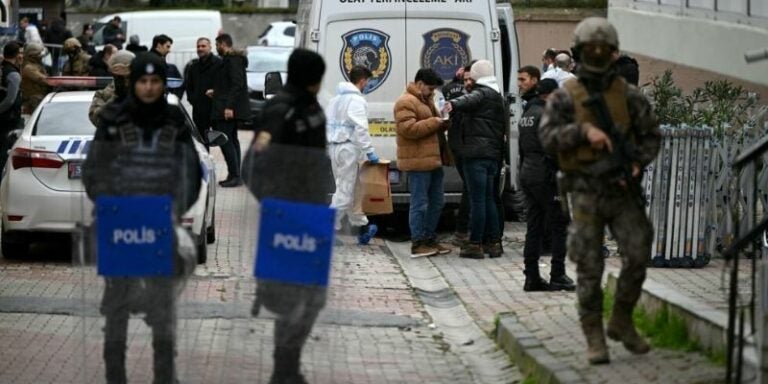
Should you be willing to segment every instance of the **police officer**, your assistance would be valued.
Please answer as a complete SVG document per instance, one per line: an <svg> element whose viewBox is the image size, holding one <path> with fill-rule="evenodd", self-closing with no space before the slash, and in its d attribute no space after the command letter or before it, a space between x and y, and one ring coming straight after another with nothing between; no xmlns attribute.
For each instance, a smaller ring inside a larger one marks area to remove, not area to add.
<svg viewBox="0 0 768 384"><path fill-rule="evenodd" d="M90 71L88 63L91 57L83 51L80 42L75 38L69 38L64 41L63 48L64 53L68 56L68 60L62 70L62 76L88 76Z"/></svg>
<svg viewBox="0 0 768 384"><path fill-rule="evenodd" d="M545 153L539 138L539 125L547 96L559 87L555 79L544 79L536 84L536 97L529 99L519 123L520 136L519 141L521 164L520 182L526 199L527 215L526 213L527 226L524 249L525 271L524 291L536 291L561 290L572 291L576 289L574 283L566 274L565 268L566 240L566 227L569 219L563 214L558 199L556 179L557 165L554 159ZM545 234L545 223L549 223L552 240L552 257L549 283L541 277L539 271L539 263L542 241Z"/></svg>
<svg viewBox="0 0 768 384"><path fill-rule="evenodd" d="M588 344L587 359L592 364L609 363L609 356L603 330L601 281L604 265L601 249L604 227L608 224L620 247L623 265L618 283L613 313L607 328L608 338L621 341L630 352L637 354L647 353L651 348L637 332L632 321L632 310L639 298L646 271L646 263L651 253L652 226L644 211L639 185L641 169L656 157L660 144L660 134L655 116L647 99L633 86L627 84L612 68L612 54L620 47L616 30L605 18L589 18L582 21L575 30L573 44L581 63L576 79L571 79L549 97L542 120L541 137L544 147L551 153L557 155L560 169L566 174L561 186L572 194L572 223L569 230L568 255L577 265L577 290L580 320Z"/></svg>
<svg viewBox="0 0 768 384"><path fill-rule="evenodd" d="M111 56L108 63L109 70L112 75L113 80L106 88L96 91L93 97L89 110L89 118L94 125L98 127L100 125L98 119L100 111L109 103L113 101L123 101L128 94L128 90L130 86L130 80L129 78L131 62L135 57L134 53L126 50L122 50Z"/></svg>
<svg viewBox="0 0 768 384"><path fill-rule="evenodd" d="M83 182L89 197L95 199L100 196L168 195L173 198L173 223L178 223L182 214L192 206L198 195L201 177L199 163L190 132L178 107L167 104L165 97L166 87L165 63L154 55L143 54L132 62L130 72L130 90L125 100L108 104L100 113L99 123L83 169ZM194 245L185 229L175 226L175 274L171 277L133 278L107 278L100 310L106 318L103 356L105 363L107 383L126 383L125 358L128 322L131 313L146 313L145 321L152 329L152 342L154 353L154 384L176 383L175 356L177 312L175 304L184 282L193 270L196 262Z"/></svg>
<svg viewBox="0 0 768 384"><path fill-rule="evenodd" d="M21 84L22 98L22 109L31 114L48 92L47 75L42 62L42 58L44 51L44 46L36 43L26 43L24 51L24 61L22 69L22 80Z"/></svg>
<svg viewBox="0 0 768 384"><path fill-rule="evenodd" d="M302 49L296 49L289 58L287 83L281 91L267 102L264 109L263 128L252 142L243 166L243 176L249 189L259 198L269 197L315 204L327 204L328 196L333 187L331 164L326 151L326 118L317 98L325 68L324 60L316 53ZM259 280L252 314L257 315L261 305L277 314L275 329L274 369L269 384L299 384L307 382L300 373L301 351L326 300L327 289L323 287ZM255 160L251 158L267 146L271 147Z"/></svg>

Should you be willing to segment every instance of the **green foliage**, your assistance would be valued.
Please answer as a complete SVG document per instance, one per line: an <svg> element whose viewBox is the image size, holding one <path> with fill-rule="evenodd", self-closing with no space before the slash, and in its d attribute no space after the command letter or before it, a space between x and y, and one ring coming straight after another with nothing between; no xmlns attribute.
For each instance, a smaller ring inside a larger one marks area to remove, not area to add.
<svg viewBox="0 0 768 384"><path fill-rule="evenodd" d="M691 93L686 95L674 82L671 70L666 70L662 76L655 78L646 90L653 102L656 114L660 123L672 126L688 125L701 127L706 126L714 128L717 137L742 135L746 134L759 136L763 134L765 129L766 106L758 106L758 95L747 90L726 80L718 80L708 81L701 87L694 89Z"/></svg>
<svg viewBox="0 0 768 384"><path fill-rule="evenodd" d="M538 381L532 376L527 376L522 382L521 384L538 384Z"/></svg>

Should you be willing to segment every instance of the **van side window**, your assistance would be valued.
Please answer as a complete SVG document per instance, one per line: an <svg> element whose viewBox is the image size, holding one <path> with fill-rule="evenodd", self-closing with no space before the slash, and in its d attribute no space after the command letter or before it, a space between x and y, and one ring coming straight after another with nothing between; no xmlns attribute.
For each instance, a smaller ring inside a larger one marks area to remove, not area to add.
<svg viewBox="0 0 768 384"><path fill-rule="evenodd" d="M284 35L288 36L293 37L295 36L295 32L296 28L294 27L287 27L284 31Z"/></svg>
<svg viewBox="0 0 768 384"><path fill-rule="evenodd" d="M510 75L512 61L510 47L510 38L509 34L508 27L505 20L499 18L499 24L501 32L502 63L503 69L503 86L504 92L509 93L513 91L510 85L511 73Z"/></svg>
<svg viewBox="0 0 768 384"><path fill-rule="evenodd" d="M260 38L261 38L267 35L270 30L272 29L272 25L271 24L257 37Z"/></svg>

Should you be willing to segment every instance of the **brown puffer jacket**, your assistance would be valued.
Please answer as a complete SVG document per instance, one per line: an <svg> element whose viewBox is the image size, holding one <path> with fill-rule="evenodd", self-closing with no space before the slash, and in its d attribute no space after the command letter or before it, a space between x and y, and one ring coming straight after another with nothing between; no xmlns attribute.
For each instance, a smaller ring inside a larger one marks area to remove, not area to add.
<svg viewBox="0 0 768 384"><path fill-rule="evenodd" d="M432 100L423 97L415 83L410 83L407 87L406 92L395 102L394 113L396 123L397 143L397 164L399 169L403 171L430 171L445 165L450 165L451 161L449 153L446 149L446 141L444 131L448 126L448 122L442 120Z"/></svg>
<svg viewBox="0 0 768 384"><path fill-rule="evenodd" d="M48 92L49 88L46 81L47 77L45 70L39 58L35 57L26 57L22 70L22 80L21 84L22 100L22 107L27 113L31 113L39 104Z"/></svg>

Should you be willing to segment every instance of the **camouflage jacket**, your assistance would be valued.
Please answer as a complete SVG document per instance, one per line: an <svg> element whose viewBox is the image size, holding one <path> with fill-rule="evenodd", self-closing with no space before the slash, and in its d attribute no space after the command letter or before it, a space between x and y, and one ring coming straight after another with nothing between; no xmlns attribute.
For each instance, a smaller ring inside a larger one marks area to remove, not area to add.
<svg viewBox="0 0 768 384"><path fill-rule="evenodd" d="M542 118L539 134L543 145L546 151L555 156L561 151L565 151L589 144L580 122L575 120L573 99L566 89L560 88L549 96ZM629 86L626 93L628 110L631 123L629 129L631 129L635 139L635 151L631 155L635 161L643 167L653 161L656 157L660 148L661 137L657 121L649 101L633 86Z"/></svg>
<svg viewBox="0 0 768 384"><path fill-rule="evenodd" d="M62 71L62 75L67 76L88 76L90 71L88 63L91 57L84 52L80 51L75 57L70 56L69 59L64 66Z"/></svg>
<svg viewBox="0 0 768 384"><path fill-rule="evenodd" d="M101 110L110 102L116 98L114 81L107 86L103 89L96 91L94 95L90 106L88 115L90 120L94 126L99 127L99 121L98 117Z"/></svg>
<svg viewBox="0 0 768 384"><path fill-rule="evenodd" d="M34 110L49 91L49 87L46 81L47 75L44 68L41 63L30 60L22 66L22 78L21 87L23 107L29 114Z"/></svg>

